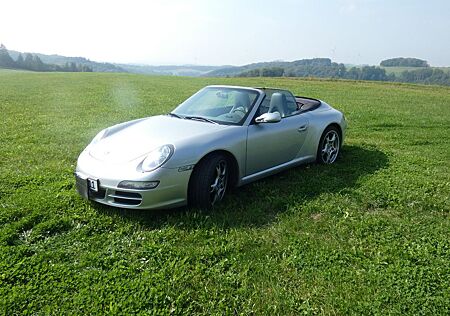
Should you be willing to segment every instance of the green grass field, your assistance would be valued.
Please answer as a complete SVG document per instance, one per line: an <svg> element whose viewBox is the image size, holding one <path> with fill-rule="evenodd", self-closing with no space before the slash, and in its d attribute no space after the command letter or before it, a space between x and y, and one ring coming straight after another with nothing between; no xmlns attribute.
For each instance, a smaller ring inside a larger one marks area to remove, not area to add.
<svg viewBox="0 0 450 316"><path fill-rule="evenodd" d="M5 315L118 314L243 314L288 315L310 314L333 315L361 314L368 315L443 315L450 314L450 88L402 84L323 80L154 77L124 74L77 73L32 73L0 70L0 313ZM185 208L167 211L126 211L92 204L79 198L75 192L73 173L78 155L98 131L115 123L166 112L206 84L228 84L290 88L296 94L323 99L345 113L349 123L348 136L340 160L333 166L306 165L240 188L229 194L222 205L209 213Z"/></svg>

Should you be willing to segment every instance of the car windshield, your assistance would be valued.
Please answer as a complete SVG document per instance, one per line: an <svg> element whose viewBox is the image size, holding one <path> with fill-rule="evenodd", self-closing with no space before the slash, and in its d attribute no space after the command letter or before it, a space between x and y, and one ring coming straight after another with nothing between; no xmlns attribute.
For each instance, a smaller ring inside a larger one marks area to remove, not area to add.
<svg viewBox="0 0 450 316"><path fill-rule="evenodd" d="M243 123L254 105L259 96L259 92L247 89L227 87L206 87L195 94L177 107L172 113L182 118L208 121L212 123L229 124L239 125Z"/></svg>

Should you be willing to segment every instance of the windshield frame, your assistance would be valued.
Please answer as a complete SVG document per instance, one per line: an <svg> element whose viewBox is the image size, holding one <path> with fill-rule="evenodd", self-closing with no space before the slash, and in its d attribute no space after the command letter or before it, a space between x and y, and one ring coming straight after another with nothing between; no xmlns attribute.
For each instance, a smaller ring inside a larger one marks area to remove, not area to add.
<svg viewBox="0 0 450 316"><path fill-rule="evenodd" d="M211 120L221 125L227 125L242 126L247 120L250 114L254 112L255 107L259 102L264 94L260 89L251 88L247 87L236 86L218 85L210 85L201 89L187 99L170 112L171 113L184 117L185 116L189 117L190 116L182 113L176 112L180 107L191 99L196 97L199 94L203 92L208 89L222 89L242 92L246 93L250 92L258 94L254 99L247 112L239 122L234 122L217 120L213 118L205 116L204 118ZM202 117L202 115L195 115L199 117Z"/></svg>

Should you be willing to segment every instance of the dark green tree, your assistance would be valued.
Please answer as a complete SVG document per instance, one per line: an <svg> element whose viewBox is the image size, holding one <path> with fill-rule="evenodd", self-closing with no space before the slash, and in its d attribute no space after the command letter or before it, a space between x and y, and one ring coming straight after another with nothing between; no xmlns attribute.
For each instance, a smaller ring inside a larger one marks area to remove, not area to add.
<svg viewBox="0 0 450 316"><path fill-rule="evenodd" d="M91 72L93 71L92 68L87 65L83 64L81 66L81 71L84 72Z"/></svg>
<svg viewBox="0 0 450 316"><path fill-rule="evenodd" d="M16 61L16 67L22 69L24 68L24 59L22 55L23 54L19 54Z"/></svg>
<svg viewBox="0 0 450 316"><path fill-rule="evenodd" d="M46 71L50 70L48 68L37 55L34 55L32 60L33 66L32 70L37 71Z"/></svg>
<svg viewBox="0 0 450 316"><path fill-rule="evenodd" d="M25 56L24 61L24 69L33 70L33 55L29 53L28 52Z"/></svg>
<svg viewBox="0 0 450 316"><path fill-rule="evenodd" d="M284 68L280 67L272 67L270 68L262 68L261 71L261 76L264 77L282 77L284 73Z"/></svg>
<svg viewBox="0 0 450 316"><path fill-rule="evenodd" d="M239 77L260 77L261 75L261 69L257 68L259 69L254 69L242 72L243 73L238 74Z"/></svg>
<svg viewBox="0 0 450 316"><path fill-rule="evenodd" d="M429 67L429 65L427 61L415 58L407 58L400 57L396 58L393 58L385 60L383 60L380 64L380 66L387 67Z"/></svg>
<svg viewBox="0 0 450 316"><path fill-rule="evenodd" d="M77 67L76 63L72 62L70 62L69 65L69 71L73 72L77 72Z"/></svg>
<svg viewBox="0 0 450 316"><path fill-rule="evenodd" d="M0 68L16 68L16 66L15 62L11 57L9 54L8 50L6 48L3 44L0 44Z"/></svg>

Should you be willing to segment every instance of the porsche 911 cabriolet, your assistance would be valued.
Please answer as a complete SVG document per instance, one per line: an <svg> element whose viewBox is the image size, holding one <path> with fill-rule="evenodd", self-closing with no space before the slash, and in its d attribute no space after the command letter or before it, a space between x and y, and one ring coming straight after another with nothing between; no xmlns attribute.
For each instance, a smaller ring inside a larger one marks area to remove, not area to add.
<svg viewBox="0 0 450 316"><path fill-rule="evenodd" d="M115 207L138 209L156 209L178 207L188 204L201 209L209 209L221 201L230 188L243 185L292 167L315 161L324 164L332 164L338 158L345 134L347 124L343 114L323 101L311 98L295 96L287 90L270 88L257 88L215 85L203 88L169 113L135 120L112 126L99 132L79 156L75 173L77 191L84 198Z"/></svg>

